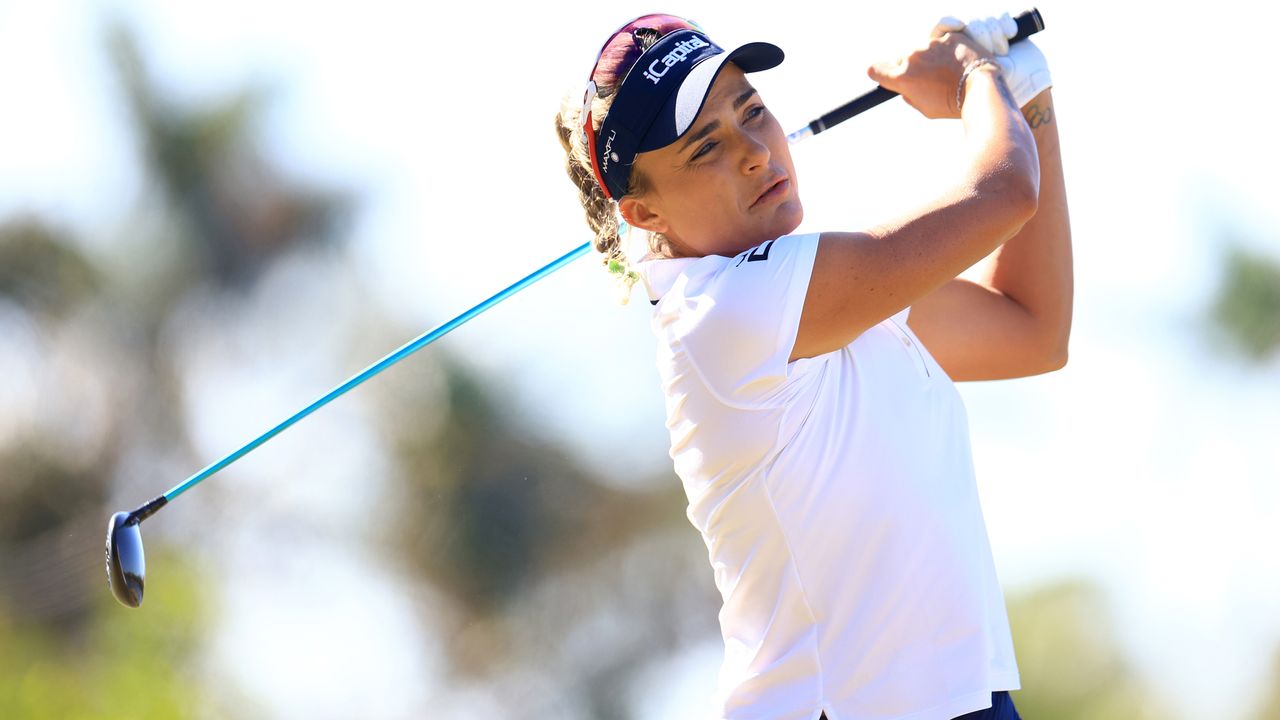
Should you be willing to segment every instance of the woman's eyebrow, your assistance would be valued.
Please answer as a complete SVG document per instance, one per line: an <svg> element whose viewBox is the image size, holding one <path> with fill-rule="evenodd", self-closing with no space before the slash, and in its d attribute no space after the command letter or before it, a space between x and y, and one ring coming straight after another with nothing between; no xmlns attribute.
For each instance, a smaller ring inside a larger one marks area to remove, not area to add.
<svg viewBox="0 0 1280 720"><path fill-rule="evenodd" d="M707 123L695 133L686 138L681 147L679 152L683 152L688 149L691 145L702 139L719 128L721 122L717 119ZM733 101L733 107L735 111L741 108L757 92L755 88L748 88Z"/></svg>
<svg viewBox="0 0 1280 720"><path fill-rule="evenodd" d="M707 123L700 129L685 139L681 147L679 152L683 153L692 145L704 138L720 127L721 122L717 119Z"/></svg>

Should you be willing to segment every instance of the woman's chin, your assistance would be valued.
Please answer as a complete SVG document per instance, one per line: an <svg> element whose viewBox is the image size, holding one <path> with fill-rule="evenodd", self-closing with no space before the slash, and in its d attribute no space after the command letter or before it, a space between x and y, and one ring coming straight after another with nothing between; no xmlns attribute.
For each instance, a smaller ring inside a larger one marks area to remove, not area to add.
<svg viewBox="0 0 1280 720"><path fill-rule="evenodd" d="M792 234L800 225L803 221L804 213L803 207L798 196L786 201L779 209L778 225L776 226L781 230L774 236L780 236Z"/></svg>

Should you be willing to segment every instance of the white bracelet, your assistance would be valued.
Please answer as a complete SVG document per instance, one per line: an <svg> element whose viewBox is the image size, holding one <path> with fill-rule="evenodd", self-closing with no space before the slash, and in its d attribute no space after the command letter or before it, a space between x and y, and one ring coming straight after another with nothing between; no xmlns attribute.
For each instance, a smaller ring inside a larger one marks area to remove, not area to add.
<svg viewBox="0 0 1280 720"><path fill-rule="evenodd" d="M967 64L962 74L957 88L956 95L957 113L961 110L963 99L964 97L967 80L971 73L982 66L990 64L996 64L992 58L985 57L981 57Z"/></svg>

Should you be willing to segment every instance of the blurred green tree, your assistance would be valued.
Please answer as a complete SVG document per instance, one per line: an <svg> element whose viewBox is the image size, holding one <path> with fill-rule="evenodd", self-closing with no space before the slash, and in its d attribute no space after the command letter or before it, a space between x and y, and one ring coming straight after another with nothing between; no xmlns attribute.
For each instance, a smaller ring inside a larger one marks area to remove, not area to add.
<svg viewBox="0 0 1280 720"><path fill-rule="evenodd" d="M467 369L445 359L435 380L405 372L398 375L396 392L385 396L385 432L394 439L404 492L388 539L397 555L452 599L464 625L491 624L537 588L565 576L581 576L585 569L611 572L603 559L655 533L683 525L690 548L698 543L696 533L684 523L682 491L674 476L661 492L631 492L610 487L595 477L570 454L524 426L504 405L502 392ZM452 648L460 669L482 673L512 653L536 654L542 647L511 648L512 637L470 634L464 640L474 646ZM631 659L628 668L670 648L670 642L655 641L649 651ZM422 432L419 424L395 419L436 417L435 432ZM663 593L664 579L656 572L649 590ZM601 647L599 655L618 657L622 648ZM605 597L587 598L577 606L608 602ZM572 617L560 617L549 622L572 623Z"/></svg>
<svg viewBox="0 0 1280 720"><path fill-rule="evenodd" d="M60 426L55 422L16 429L16 434L0 440L0 717L22 719L195 717L197 707L218 708L190 678L191 649L199 635L198 578L178 565L177 575L161 581L162 597L149 603L147 615L122 611L104 589L102 542L109 475L102 471L118 462L117 444L107 441L77 453L67 453L61 439L47 434ZM0 221L0 300L42 331L36 341L55 342L58 330L87 305L101 300L105 287L99 272L70 236L33 216ZM150 551L164 556L164 543L152 543Z"/></svg>
<svg viewBox="0 0 1280 720"><path fill-rule="evenodd" d="M189 445L176 381L181 369L172 367L162 332L187 295L203 286L239 292L258 277L264 267L295 247L334 242L348 205L343 194L304 186L283 176L258 150L252 133L265 95L250 92L201 108L173 105L149 79L129 29L117 24L105 33L144 156L148 180L140 204L148 214L127 231L156 267L149 284L116 273L133 262L109 264L82 251L87 244L43 217L0 218L0 326L24 331L0 333L0 348L25 372L0 379L0 396L28 399L10 408L0 431L0 718L191 717L216 715L195 671L206 614L196 602L200 577L182 573L183 562L164 563L166 537L150 534L147 553L166 565L166 574L149 579L145 611L128 612L115 605L105 586L103 541L113 484L129 472L123 463L132 455L132 468L162 464L156 455ZM79 442L71 430L99 423L90 443ZM123 392L129 386L147 388L145 393ZM237 692L221 683L220 696ZM105 408L87 420L91 408Z"/></svg>
<svg viewBox="0 0 1280 720"><path fill-rule="evenodd" d="M1257 362L1266 361L1280 346L1280 263L1270 257L1238 247L1231 248L1226 257L1223 278L1212 305L1211 314L1217 331L1248 359Z"/></svg>
<svg viewBox="0 0 1280 720"><path fill-rule="evenodd" d="M98 270L78 249L65 231L59 230L38 218L28 216L9 219L0 224L0 298L5 298L46 318L61 318L85 300L102 292Z"/></svg>
<svg viewBox="0 0 1280 720"><path fill-rule="evenodd" d="M70 536L68 523L99 515L109 489L107 478L96 469L114 463L115 449L110 443L82 444L69 453L65 443L49 433L60 425L55 421L39 422L42 405L37 401L5 407L6 414L22 423L0 436L0 608L7 608L14 622L37 619L70 632L84 620L88 600L96 589L90 587L88 569L101 566L101 555L86 553L89 547L101 552L101 540L87 545ZM22 324L29 332L1 332L26 370L40 370L48 347L59 342L58 331L102 291L99 273L66 233L35 217L0 220L0 310L5 310L9 322ZM2 379L22 395L25 386L41 384L24 372Z"/></svg>
<svg viewBox="0 0 1280 720"><path fill-rule="evenodd" d="M1085 581L1064 580L1009 597L1008 609L1023 688L1012 695L1022 717L1037 720L1155 720L1172 716L1153 693L1144 687L1120 650L1100 590Z"/></svg>
<svg viewBox="0 0 1280 720"><path fill-rule="evenodd" d="M0 608L0 717L27 720L47 720L132 718L137 720L227 716L234 701L238 718L252 715L252 708L230 688L219 688L217 695L204 689L191 649L200 641L200 619L205 611L199 601L203 593L200 576L186 563L162 553L158 559L166 565L166 575L148 583L159 592L149 593L146 613L123 611L106 592L97 592L84 624L70 641L44 624L16 622Z"/></svg>
<svg viewBox="0 0 1280 720"><path fill-rule="evenodd" d="M1280 716L1280 645L1275 650L1269 673L1261 686L1265 689L1266 695L1261 699L1260 704L1256 711L1252 716L1252 720L1277 720Z"/></svg>
<svg viewBox="0 0 1280 720"><path fill-rule="evenodd" d="M112 448L105 444L75 454L66 452L54 438L47 437L48 426L20 426L0 439L0 607L8 607L18 618L35 617L59 621L73 628L82 618L85 601L92 592L82 573L101 562L92 562L82 549L51 529L59 527L69 519L97 515L108 491L106 479L94 471L94 465L111 463ZM19 353L38 353L48 334L100 293L102 285L95 268L64 232L33 216L0 221L0 304L36 331L27 337L36 346L19 349ZM4 412L30 419L19 408L10 406ZM13 333L6 333L11 342L22 342ZM8 377L7 382L23 382L23 378Z"/></svg>

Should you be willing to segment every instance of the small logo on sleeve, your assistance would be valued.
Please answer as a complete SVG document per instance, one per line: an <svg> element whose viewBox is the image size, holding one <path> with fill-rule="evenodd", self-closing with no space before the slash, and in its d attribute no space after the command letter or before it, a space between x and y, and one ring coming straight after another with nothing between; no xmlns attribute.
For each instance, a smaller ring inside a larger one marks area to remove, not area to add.
<svg viewBox="0 0 1280 720"><path fill-rule="evenodd" d="M777 241L771 240L755 248L749 252L745 252L740 255L735 267L740 266L744 261L749 262L765 261L768 260L772 245Z"/></svg>

